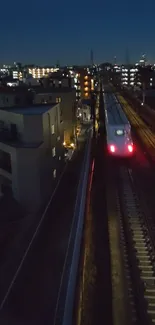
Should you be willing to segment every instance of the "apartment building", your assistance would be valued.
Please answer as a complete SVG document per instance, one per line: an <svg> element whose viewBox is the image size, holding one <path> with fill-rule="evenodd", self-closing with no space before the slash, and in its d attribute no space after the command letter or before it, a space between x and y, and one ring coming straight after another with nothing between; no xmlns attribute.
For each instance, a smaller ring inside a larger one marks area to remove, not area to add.
<svg viewBox="0 0 155 325"><path fill-rule="evenodd" d="M155 76L152 65L144 65L140 62L139 64L133 65L125 65L117 66L119 65L114 65L110 72L111 79L110 77L111 82L115 85L120 85L129 87L133 87L137 86L142 88L144 83L146 88L149 88L154 87L155 83Z"/></svg>
<svg viewBox="0 0 155 325"><path fill-rule="evenodd" d="M0 109L0 177L1 193L5 188L5 192L10 189L14 198L28 211L34 212L39 210L48 200L55 186L55 184L59 175L63 158L63 152L61 128L60 108L60 104L40 105L35 105L27 107L16 107Z"/></svg>
<svg viewBox="0 0 155 325"><path fill-rule="evenodd" d="M28 67L27 70L28 68L28 73L34 78L40 79L44 77L45 76L49 75L49 73L57 72L59 69L60 68L46 67Z"/></svg>
<svg viewBox="0 0 155 325"><path fill-rule="evenodd" d="M74 88L74 79L73 77L68 70L64 70L60 71L59 69L59 71L51 73L48 78L48 82L49 86L53 87L54 88L64 88L68 87L70 88ZM47 80L45 77L43 80L43 83L47 84Z"/></svg>
<svg viewBox="0 0 155 325"><path fill-rule="evenodd" d="M73 88L55 88L51 87L47 88L39 87L41 88L37 87L33 90L35 90L34 95L34 103L40 105L38 104L49 103L54 103L52 102L60 103L60 118L62 123L61 124L61 129L64 135L63 143L70 147L70 144L75 145L76 139L76 90Z"/></svg>
<svg viewBox="0 0 155 325"><path fill-rule="evenodd" d="M20 87L9 87L5 86L7 87L1 87L0 90L0 108L3 108L17 106L21 106L28 105L33 102L33 95L31 91L28 91L28 88Z"/></svg>
<svg viewBox="0 0 155 325"><path fill-rule="evenodd" d="M130 86L134 86L136 81L136 77L138 69L134 66L128 65L122 65L121 68L121 84L123 85Z"/></svg>
<svg viewBox="0 0 155 325"><path fill-rule="evenodd" d="M74 79L74 86L76 89L76 97L78 100L81 99L90 99L91 97L91 92L94 91L94 81L93 76L89 73L88 73L87 69L82 69L77 72Z"/></svg>

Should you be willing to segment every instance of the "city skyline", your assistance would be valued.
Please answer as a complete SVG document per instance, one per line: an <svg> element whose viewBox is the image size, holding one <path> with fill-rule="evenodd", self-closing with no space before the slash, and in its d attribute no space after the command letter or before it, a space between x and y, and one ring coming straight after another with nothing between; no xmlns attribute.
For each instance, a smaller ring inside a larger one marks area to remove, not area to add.
<svg viewBox="0 0 155 325"><path fill-rule="evenodd" d="M61 6L56 3L51 3L45 0L43 8L41 1L31 3L27 0L27 6L21 14L21 2L18 0L10 4L10 9L7 16L3 15L1 18L1 22L3 29L0 34L1 44L1 48L0 63L10 63L17 61L26 64L33 63L37 65L54 65L59 61L61 65L86 64L90 64L90 52L93 48L94 58L94 63L101 63L107 61L114 62L115 55L118 63L125 63L126 51L128 47L129 58L131 63L135 63L144 52L145 52L149 61L154 63L155 59L155 49L153 45L153 41L155 26L154 17L155 4L148 0L147 5L149 9L149 14L146 13L146 7L140 2L130 1L130 4L126 4L121 0L111 6L111 2L106 4L101 2L95 3L95 8L87 1L83 2L79 0L77 13L71 0L65 1L65 6ZM4 12L8 11L7 5L4 1L1 8Z"/></svg>

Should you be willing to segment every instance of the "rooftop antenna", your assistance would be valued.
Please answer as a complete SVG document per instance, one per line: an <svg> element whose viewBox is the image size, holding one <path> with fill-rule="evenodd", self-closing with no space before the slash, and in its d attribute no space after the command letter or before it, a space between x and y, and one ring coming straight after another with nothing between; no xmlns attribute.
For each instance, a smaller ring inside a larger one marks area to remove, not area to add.
<svg viewBox="0 0 155 325"><path fill-rule="evenodd" d="M57 61L56 66L58 69L60 67L60 63L58 59Z"/></svg>

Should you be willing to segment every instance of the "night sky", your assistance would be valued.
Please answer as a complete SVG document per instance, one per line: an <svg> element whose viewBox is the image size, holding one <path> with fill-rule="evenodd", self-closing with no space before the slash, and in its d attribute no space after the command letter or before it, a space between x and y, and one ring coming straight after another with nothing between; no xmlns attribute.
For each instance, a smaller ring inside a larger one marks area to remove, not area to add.
<svg viewBox="0 0 155 325"><path fill-rule="evenodd" d="M129 62L133 62L139 59L140 55L144 52L150 61L155 61L155 0L149 0L141 2L140 0L116 0L111 1L99 0L94 1L82 0L77 1L65 0L53 1L55 0L29 0L23 1L19 0L9 1L1 1L0 55L0 63L11 63L15 61L29 64L33 63L42 65L47 64L56 64L58 59L61 65L68 64L90 64L90 50L93 49L94 53L94 61L98 63L106 61L113 61L114 56L116 55L118 63L126 61L126 54L128 49Z"/></svg>

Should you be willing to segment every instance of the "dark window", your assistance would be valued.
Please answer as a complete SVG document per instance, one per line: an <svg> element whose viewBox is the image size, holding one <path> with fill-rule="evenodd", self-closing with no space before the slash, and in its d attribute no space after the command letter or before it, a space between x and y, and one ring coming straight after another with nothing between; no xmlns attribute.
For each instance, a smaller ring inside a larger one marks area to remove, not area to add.
<svg viewBox="0 0 155 325"><path fill-rule="evenodd" d="M4 121L0 121L0 130L3 130L4 128Z"/></svg>
<svg viewBox="0 0 155 325"><path fill-rule="evenodd" d="M12 169L11 171L11 157L9 153L3 152L5 151L0 150L0 168L1 168L10 173L11 173Z"/></svg>
<svg viewBox="0 0 155 325"><path fill-rule="evenodd" d="M17 138L17 128L16 124L11 124L10 126L11 136L13 140L16 140Z"/></svg>
<svg viewBox="0 0 155 325"><path fill-rule="evenodd" d="M15 105L19 105L20 103L20 98L19 97L15 97Z"/></svg>

